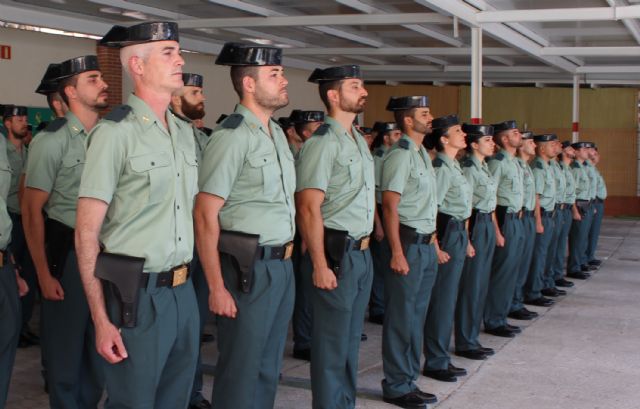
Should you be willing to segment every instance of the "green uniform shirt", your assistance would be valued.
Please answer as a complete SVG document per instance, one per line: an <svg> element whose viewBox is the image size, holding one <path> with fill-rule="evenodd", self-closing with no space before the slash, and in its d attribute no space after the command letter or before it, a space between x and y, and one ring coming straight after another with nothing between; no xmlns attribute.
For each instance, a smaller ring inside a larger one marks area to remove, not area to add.
<svg viewBox="0 0 640 409"><path fill-rule="evenodd" d="M10 243L11 237L12 221L8 214L6 201L8 194L11 181L11 168L7 159L6 138L0 136L0 250L4 251Z"/></svg>
<svg viewBox="0 0 640 409"><path fill-rule="evenodd" d="M99 238L105 247L104 251L146 258L144 272L161 272L191 260L194 246L192 213L194 198L197 192L197 163L192 125L176 117L168 109L165 113L168 131L144 101L132 94L128 99L129 112L122 108L118 108L108 115L91 131L88 138L86 160L78 196L95 198L105 202L109 205Z"/></svg>
<svg viewBox="0 0 640 409"><path fill-rule="evenodd" d="M556 204L565 203L564 199L566 195L566 178L559 161L557 160L550 160L550 166L553 172L555 184L556 191L555 200Z"/></svg>
<svg viewBox="0 0 640 409"><path fill-rule="evenodd" d="M532 163L532 168L535 184L535 192L539 197L541 210L551 211L554 210L555 204L555 195L556 197L555 183L553 171L549 163L545 161L540 157L536 157Z"/></svg>
<svg viewBox="0 0 640 409"><path fill-rule="evenodd" d="M596 197L603 200L607 198L607 191L606 184L602 175L597 168L593 167L596 171L597 175L597 180Z"/></svg>
<svg viewBox="0 0 640 409"><path fill-rule="evenodd" d="M463 173L467 180L473 192L472 203L473 208L485 213L489 213L494 211L497 203L497 190L498 186L489 169L488 164L484 161L480 162L475 155L470 155L462 161L463 169Z"/></svg>
<svg viewBox="0 0 640 409"><path fill-rule="evenodd" d="M534 175L530 166L527 162L520 158L515 158L522 172L523 176L523 203L522 208L525 210L535 210L536 195Z"/></svg>
<svg viewBox="0 0 640 409"><path fill-rule="evenodd" d="M588 176L589 174L590 186L589 193L590 199L594 199L597 197L598 177L598 173L595 167L590 161L585 161L584 165L587 171Z"/></svg>
<svg viewBox="0 0 640 409"><path fill-rule="evenodd" d="M501 150L488 161L488 167L498 185L497 196L497 204L506 207L508 212L518 212L522 209L524 197L523 194L523 168L519 166L515 157L505 150Z"/></svg>
<svg viewBox="0 0 640 409"><path fill-rule="evenodd" d="M294 158L297 159L298 155L300 150L297 145L293 143L289 143L288 145L291 152Z"/></svg>
<svg viewBox="0 0 640 409"><path fill-rule="evenodd" d="M565 195L561 202L565 204L571 204L571 205L575 202L576 196L576 187L574 175L572 171L571 166L562 162L560 165L564 174L566 183Z"/></svg>
<svg viewBox="0 0 640 409"><path fill-rule="evenodd" d="M46 131L39 134L33 141L30 147L28 163L26 169L25 186L49 193L49 198L44 208L50 218L54 219L70 227L75 228L78 191L85 161L86 147L86 134L83 126L75 115L70 110L65 116L66 122L61 128L52 132Z"/></svg>
<svg viewBox="0 0 640 409"><path fill-rule="evenodd" d="M11 143L7 142L7 147L6 152L10 167L11 167L12 173L8 197L7 200L7 207L9 212L21 214L18 196L19 190L19 182L27 156L27 147L23 145L21 152L18 152L15 146Z"/></svg>
<svg viewBox="0 0 640 409"><path fill-rule="evenodd" d="M402 135L401 139L389 149L383 161L381 173L380 191L392 191L401 194L400 201L398 205L398 212L400 223L415 228L419 234L431 234L436 228L437 205L436 178L432 164L427 152L423 146L417 146L413 140L406 135Z"/></svg>
<svg viewBox="0 0 640 409"><path fill-rule="evenodd" d="M576 160L574 160L571 165L571 170L574 177L575 183L575 188L576 200L591 200L591 183L589 175L585 164L583 164Z"/></svg>
<svg viewBox="0 0 640 409"><path fill-rule="evenodd" d="M199 174L199 191L216 195L226 201L219 215L221 229L260 235L260 245L282 245L292 240L295 232L295 205L293 196L295 188L295 171L294 160L283 131L275 121L270 120L268 132L254 114L239 103L234 110L235 114L228 117L215 129L203 154L203 161ZM232 123L240 119L240 123Z"/></svg>
<svg viewBox="0 0 640 409"><path fill-rule="evenodd" d="M458 161L452 159L442 152L438 152L436 157L433 161L437 184L437 195L438 211L449 215L458 220L464 220L470 217L472 209L472 189L464 175Z"/></svg>
<svg viewBox="0 0 640 409"><path fill-rule="evenodd" d="M374 170L376 191L376 202L380 205L382 202L382 192L381 188L382 172L384 157L388 150L388 146L382 145L378 147L373 151Z"/></svg>
<svg viewBox="0 0 640 409"><path fill-rule="evenodd" d="M375 197L375 183L373 158L364 139L355 127L351 128L352 137L334 118L326 117L325 124L318 128L312 137L304 143L296 163L297 191L308 189L322 190L325 194L321 209L324 225L328 228L347 231L352 238L359 239L370 234L373 228Z"/></svg>
<svg viewBox="0 0 640 409"><path fill-rule="evenodd" d="M208 143L210 137L204 132L197 127L193 126L194 136L196 151L196 155L199 163L201 163L202 154Z"/></svg>

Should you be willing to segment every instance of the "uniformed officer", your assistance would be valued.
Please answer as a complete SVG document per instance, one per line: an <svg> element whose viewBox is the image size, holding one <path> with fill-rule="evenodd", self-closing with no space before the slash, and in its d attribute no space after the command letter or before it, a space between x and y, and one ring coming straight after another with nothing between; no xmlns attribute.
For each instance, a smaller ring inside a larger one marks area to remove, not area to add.
<svg viewBox="0 0 640 409"><path fill-rule="evenodd" d="M7 156L6 139L0 136L0 298L3 302L0 302L0 407L4 407L6 401L21 328L20 297L25 295L29 289L25 281L18 275L14 265L10 261L8 247L11 237L12 222L7 210L6 199L9 191L11 179L11 170Z"/></svg>
<svg viewBox="0 0 640 409"><path fill-rule="evenodd" d="M85 161L85 146L87 136L99 120L99 110L108 107L107 85L103 79L96 55L89 55L64 61L61 65L57 81L62 99L70 109L65 116L51 122L44 132L37 137L30 150L30 158L26 172L23 212L26 236L36 269L43 298L42 307L43 355L47 365L47 381L51 408L80 407L96 407L102 396L103 388L103 360L96 354L95 333L77 265L73 237L76 220L76 205L81 176ZM43 210L47 215L47 221L43 216Z"/></svg>
<svg viewBox="0 0 640 409"><path fill-rule="evenodd" d="M575 199L575 180L570 166L575 156L575 152L569 141L563 141L561 145L561 153L559 163L563 173L565 182L565 188L564 195L560 200L559 214L556 219L562 226L555 245L556 251L551 265L551 269L556 287L574 287L574 282L565 279L565 258L567 249L569 233L572 225L572 220L579 217L578 210L574 207Z"/></svg>
<svg viewBox="0 0 640 409"><path fill-rule="evenodd" d="M571 169L575 182L575 189L576 199L574 205L574 215L569 237L569 252L567 270L567 276L571 278L580 279L586 279L591 276L582 266L587 262L586 255L588 243L588 236L593 216L593 209L591 205L591 181L588 173L586 161L589 155L589 142L576 142L571 145L575 152L576 157L571 165Z"/></svg>
<svg viewBox="0 0 640 409"><path fill-rule="evenodd" d="M546 267L548 252L554 229L553 214L555 210L556 198L556 190L554 174L550 162L556 153L555 142L558 136L554 134L542 134L533 136L536 144L536 156L531 165L535 183L535 191L536 195L535 206L536 237L534 247L534 253L524 289L525 302L538 305L542 296L555 296L567 294L562 290L555 289L555 282L550 287L546 287Z"/></svg>
<svg viewBox="0 0 640 409"><path fill-rule="evenodd" d="M35 91L37 93L46 96L47 103L56 118L60 118L65 116L69 109L69 108L58 91L58 86L57 79L60 75L60 64L56 63L51 63L47 68L39 85Z"/></svg>
<svg viewBox="0 0 640 409"><path fill-rule="evenodd" d="M483 347L478 340L482 319L482 314L488 290L492 258L495 250L497 225L494 212L497 204L497 185L484 159L493 155L495 143L493 141L493 127L488 125L463 124L462 130L467 134L466 139L468 156L462 161L462 170L473 192L472 203L473 208L469 224L469 240L475 251L475 257L466 257L461 278L455 316L455 354L473 360L482 360L495 353L493 349Z"/></svg>
<svg viewBox="0 0 640 409"><path fill-rule="evenodd" d="M516 329L508 324L506 319L510 310L518 279L518 267L521 259L524 241L523 228L521 219L524 200L523 191L524 181L523 170L515 157L516 151L522 144L522 135L517 127L516 121L509 120L494 125L494 141L500 148L499 152L490 159L488 163L489 169L498 185L497 196L496 217L500 233L496 233L496 247L492 261L492 270L489 285L489 289L484 310L484 322L485 332L495 336L514 337Z"/></svg>
<svg viewBox="0 0 640 409"><path fill-rule="evenodd" d="M302 278L302 241L299 231L297 231L294 240L295 247L292 259L296 281L295 279L296 291L295 304L292 323L294 344L293 349L293 358L310 361L311 351L312 316L311 295ZM313 111L293 110L289 118L293 122L296 134L300 136L303 142L309 139L317 129L324 121L324 111ZM297 157L299 150L294 153L294 157Z"/></svg>
<svg viewBox="0 0 640 409"><path fill-rule="evenodd" d="M600 266L601 260L595 258L595 252L597 248L603 216L604 216L604 202L607 197L607 190L605 182L601 172L596 168L600 161L600 155L596 146L594 146L591 152L590 159L596 178L596 197L593 204L595 212L589 234L589 241L587 249L587 255L588 265L593 266Z"/></svg>
<svg viewBox="0 0 640 409"><path fill-rule="evenodd" d="M296 202L299 216L299 227L308 249L303 261L303 278L312 295L313 323L311 354L311 380L314 409L342 409L355 407L359 345L366 307L369 299L373 275L372 261L369 249L369 236L372 230L375 208L375 188L373 158L365 141L353 124L354 118L363 111L368 93L364 87L360 67L353 65L316 69L311 75L308 81L318 83L320 97L328 111L325 122L303 146L296 164L297 184Z"/></svg>
<svg viewBox="0 0 640 409"><path fill-rule="evenodd" d="M590 271L599 269L599 265L593 264L589 264L590 258L588 253L589 251L590 240L591 236L590 233L593 228L593 223L596 222L597 211L596 206L598 179L598 172L592 162L593 153L596 147L595 143L591 142L588 142L588 157L584 163L590 182L590 201L592 218L587 235L587 239L588 241L585 247L585 253L582 261L581 270L584 271ZM595 249L593 249L594 252L593 257L595 257Z"/></svg>
<svg viewBox="0 0 640 409"><path fill-rule="evenodd" d="M382 206L387 243L392 247L374 268L384 279L384 296L385 306L382 347L384 377L382 384L384 401L401 407L422 408L428 403L434 403L438 401L434 395L421 391L415 383L420 371L420 361L424 323L434 282L437 274L437 258L435 249L437 202L435 173L429 157L422 144L425 134L431 133L431 117L428 98L424 96L390 98L386 108L392 112L403 133L400 140L389 148L380 171L379 189L382 193Z"/></svg>
<svg viewBox="0 0 640 409"><path fill-rule="evenodd" d="M369 304L369 322L381 325L383 324L385 307L384 298L384 275L383 273L390 258L390 253L389 244L384 235L382 216L382 192L380 188L382 173L382 166L384 157L389 148L400 139L402 132L395 122L378 122L374 132L376 135L371 148L373 152L376 189L376 212L374 220L374 225L373 240L371 243L371 251L374 267L374 276L370 301ZM392 110L397 100L392 97L387 106L387 110ZM410 109L404 107L400 110L405 110Z"/></svg>
<svg viewBox="0 0 640 409"><path fill-rule="evenodd" d="M468 240L468 220L472 211L472 188L465 177L459 164L455 158L459 151L466 147L465 135L456 115L443 116L432 121L432 133L428 136L430 144L435 147L437 154L433 161L437 185L437 202L438 206L437 223L438 248L437 253L439 265L437 276L433 288L424 329L424 343L425 361L423 375L446 382L455 382L458 376L466 376L466 370L452 365L450 361L449 346L453 325L460 280L466 256L474 258L475 252Z"/></svg>
<svg viewBox="0 0 640 409"><path fill-rule="evenodd" d="M209 135L196 126L195 121L200 120L205 116L205 97L203 91L203 78L200 74L184 73L182 75L184 86L172 95L171 106L171 111L193 125L197 159L201 163L202 153L209 140ZM208 287L197 252L195 250L191 265L191 276L198 303L200 318L200 331L201 341L204 337L203 330L209 315L208 301L209 297ZM189 407L195 409L207 409L211 407L210 402L202 396L203 380L201 356L199 352L198 360ZM213 338L210 333L207 338Z"/></svg>
<svg viewBox="0 0 640 409"><path fill-rule="evenodd" d="M107 398L105 408L185 408L188 404L196 366L199 342L199 317L196 299L188 271L194 248L192 210L197 188L197 163L192 125L169 112L171 94L183 87L182 72L183 60L180 53L177 23L153 22L127 27L115 26L99 41L102 46L119 48L123 67L134 83L134 94L130 95L126 105L115 108L93 129L88 138L86 160L79 190L75 239L79 267L95 326L98 353L109 363L105 367ZM127 299L112 296L114 291L102 292L114 286L122 293L137 297L137 314L129 314ZM121 285L111 283L117 280L128 280ZM126 276L115 277L116 272L125 272ZM103 279L99 280L93 273L100 273Z"/></svg>
<svg viewBox="0 0 640 409"><path fill-rule="evenodd" d="M215 64L231 66L231 80L240 100L233 114L226 118L215 131L203 155L203 163L199 175L200 190L195 211L197 246L211 291L209 306L217 316L219 353L213 389L212 406L217 409L273 408L289 320L293 311L295 290L292 264L290 259L295 228L295 209L294 204L295 176L294 160L281 127L270 118L273 112L288 105L287 81L282 69L282 52L280 48L226 43ZM233 245L233 239L240 242L233 255L224 248ZM242 271L233 259L240 263L257 260ZM215 248L221 249L221 256Z"/></svg>

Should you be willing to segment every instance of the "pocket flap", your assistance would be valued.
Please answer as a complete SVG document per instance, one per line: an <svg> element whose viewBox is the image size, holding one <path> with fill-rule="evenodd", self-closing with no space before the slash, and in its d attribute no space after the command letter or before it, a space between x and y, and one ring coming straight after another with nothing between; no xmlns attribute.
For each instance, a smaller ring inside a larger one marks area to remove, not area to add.
<svg viewBox="0 0 640 409"><path fill-rule="evenodd" d="M152 169L161 167L165 167L170 165L170 159L168 154L164 152L157 153L149 154L135 157L129 159L132 170L136 172L146 172Z"/></svg>

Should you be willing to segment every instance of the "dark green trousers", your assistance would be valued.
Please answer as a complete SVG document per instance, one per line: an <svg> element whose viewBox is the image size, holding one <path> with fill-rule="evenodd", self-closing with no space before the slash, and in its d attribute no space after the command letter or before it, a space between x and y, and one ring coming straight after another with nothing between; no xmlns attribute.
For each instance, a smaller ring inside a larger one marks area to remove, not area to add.
<svg viewBox="0 0 640 409"><path fill-rule="evenodd" d="M589 233L593 218L593 209L592 205L587 205L585 211L579 211L583 219L579 221L573 220L569 236L569 243L568 272L581 272L581 266L588 262L586 252L587 252Z"/></svg>
<svg viewBox="0 0 640 409"><path fill-rule="evenodd" d="M212 406L217 409L264 409L273 407L283 356L288 327L294 307L295 288L293 268L290 260L257 260L254 265L254 281L249 293L244 293L239 290L238 275L229 258L223 256L221 260L225 285L235 299L238 312L235 319L226 317L217 316L219 357L216 367L212 396Z"/></svg>
<svg viewBox="0 0 640 409"><path fill-rule="evenodd" d="M557 241L552 242L551 247L555 248L555 251L551 266L551 271L553 275L554 281L563 278L565 275L565 257L567 253L568 239L572 223L572 211L570 207L560 210L557 216L557 223L560 224L560 229Z"/></svg>
<svg viewBox="0 0 640 409"><path fill-rule="evenodd" d="M495 250L495 230L490 213L478 213L471 235L471 242L475 250L475 258L466 258L461 277L455 316L455 351L461 351L475 350L481 347L478 339L482 320L482 314L488 290L492 257Z"/></svg>
<svg viewBox="0 0 640 409"><path fill-rule="evenodd" d="M197 360L199 344L199 316L197 303L191 279L184 284L173 288L164 287L156 288L156 275L152 275L146 288L140 290L137 323L136 328L121 328L121 334L129 357L117 364L106 364L105 374L108 399L105 404L105 409L165 409L186 408L189 402Z"/></svg>
<svg viewBox="0 0 640 409"><path fill-rule="evenodd" d="M461 274L466 256L466 250L468 242L468 237L465 229L464 222L449 220L444 236L439 244L441 249L449 254L450 259L447 263L439 265L436 279L433 288L424 329L424 336L425 368L429 370L446 370L450 361L449 347Z"/></svg>
<svg viewBox="0 0 640 409"><path fill-rule="evenodd" d="M562 210L556 204L556 209L552 218L553 222L553 232L550 240L550 244L548 248L545 266L544 281L544 288L550 288L555 287L555 273L553 269L553 265L555 261L557 251L560 246L559 238L564 226Z"/></svg>
<svg viewBox="0 0 640 409"><path fill-rule="evenodd" d="M198 306L200 321L199 331L201 336L210 313L208 302L209 294L208 285L196 250L191 263L191 275ZM196 368L190 400L190 404L194 405L204 400L204 396L202 395L203 381L202 362L200 348L199 348Z"/></svg>
<svg viewBox="0 0 640 409"><path fill-rule="evenodd" d="M554 224L550 214L542 214L542 222L544 230L543 233L536 233L535 241L532 260L524 290L524 294L525 300L534 300L542 297L541 290L545 288L545 268L547 261L547 254L554 232Z"/></svg>
<svg viewBox="0 0 640 409"><path fill-rule="evenodd" d="M501 231L505 239L504 247L496 247L492 261L492 268L487 296L484 311L484 323L485 329L492 329L506 325L506 320L512 301L518 278L518 267L521 261L524 238L522 221L513 213L507 213L501 227Z"/></svg>
<svg viewBox="0 0 640 409"><path fill-rule="evenodd" d="M58 301L42 300L42 352L47 363L47 378L49 390L49 400L51 409L75 409L96 408L103 394L105 361L97 354L95 342L95 331L77 265L76 253L72 249L67 256L62 278L58 279L64 291L64 300Z"/></svg>
<svg viewBox="0 0 640 409"><path fill-rule="evenodd" d="M379 242L372 237L371 240L371 247L370 249L373 262L374 275L373 280L370 300L369 305L369 316L382 315L385 313L385 277L391 255L390 247L386 238Z"/></svg>
<svg viewBox="0 0 640 409"><path fill-rule="evenodd" d="M595 260L595 253L597 248L601 227L602 222L604 215L604 202L597 198L593 205L595 211L592 222L589 232L589 236L587 248L586 252L587 262Z"/></svg>
<svg viewBox="0 0 640 409"><path fill-rule="evenodd" d="M525 215L521 222L522 230L523 234L522 239L522 247L517 259L515 274L517 276L509 311L514 312L524 308L524 288L529 273L534 250L536 233L535 224L535 219L533 215ZM505 320L503 325L507 323Z"/></svg>
<svg viewBox="0 0 640 409"><path fill-rule="evenodd" d="M395 273L389 268L389 259L384 272L385 299L386 309L383 329L382 352L384 378L382 382L383 396L391 398L396 398L417 389L415 382L420 372L420 361L422 349L423 329L432 290L436 278L438 267L434 244L413 244L408 247L406 256L410 270L406 276Z"/></svg>
<svg viewBox="0 0 640 409"><path fill-rule="evenodd" d="M355 408L358 361L358 356L365 312L369 300L373 276L372 260L369 250L352 250L345 254L342 264L342 278L338 280L338 287L333 290L322 290L313 286L311 261L308 253L304 259L304 279L312 294L313 326L311 349L311 380L313 401L312 409L351 409Z"/></svg>
<svg viewBox="0 0 640 409"><path fill-rule="evenodd" d="M20 303L14 269L12 265L5 260L5 264L0 270L0 408L4 408L7 399L8 391L18 343L21 326Z"/></svg>
<svg viewBox="0 0 640 409"><path fill-rule="evenodd" d="M311 300L311 295L302 278L302 261L303 257L301 253L302 242L300 234L298 232L294 238L294 250L292 258L292 262L295 276L295 302L292 322L293 332L294 350L301 350L310 349L311 345L312 320L313 318Z"/></svg>

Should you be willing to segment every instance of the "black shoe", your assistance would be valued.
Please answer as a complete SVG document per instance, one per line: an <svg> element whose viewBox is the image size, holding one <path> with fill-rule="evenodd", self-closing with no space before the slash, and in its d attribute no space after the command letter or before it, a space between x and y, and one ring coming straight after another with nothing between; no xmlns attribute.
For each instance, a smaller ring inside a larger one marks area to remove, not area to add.
<svg viewBox="0 0 640 409"><path fill-rule="evenodd" d="M486 347L484 347L480 346L479 350L486 354L484 355L491 356L495 354L495 353L494 349Z"/></svg>
<svg viewBox="0 0 640 409"><path fill-rule="evenodd" d="M524 303L530 305L545 307L548 307L554 304L554 301L548 298L542 297L542 296L538 298L533 300L525 300Z"/></svg>
<svg viewBox="0 0 640 409"><path fill-rule="evenodd" d="M214 335L213 334L203 333L201 336L201 343L209 343L214 341L215 339Z"/></svg>
<svg viewBox="0 0 640 409"><path fill-rule="evenodd" d="M368 339L368 338L367 334L363 333L361 335L361 342L367 341Z"/></svg>
<svg viewBox="0 0 640 409"><path fill-rule="evenodd" d="M189 409L211 409L212 407L211 403L205 399L202 400L194 404L190 404L189 407Z"/></svg>
<svg viewBox="0 0 640 409"><path fill-rule="evenodd" d="M565 293L563 294L559 291L561 290L559 290L554 287L552 288L546 288L541 290L541 294L548 297L557 297L561 295L566 295L566 293L567 292L561 291Z"/></svg>
<svg viewBox="0 0 640 409"><path fill-rule="evenodd" d="M594 259L590 261L589 260L588 265L599 267L602 263L602 260L596 259Z"/></svg>
<svg viewBox="0 0 640 409"><path fill-rule="evenodd" d="M472 360L485 360L487 359L487 355L481 350L479 348L475 350L457 351L456 350L455 355L463 357Z"/></svg>
<svg viewBox="0 0 640 409"><path fill-rule="evenodd" d="M558 288L554 288L558 295L561 296L567 295L567 292L564 290Z"/></svg>
<svg viewBox="0 0 640 409"><path fill-rule="evenodd" d="M416 387L416 388L413 392L415 393L425 401L425 403L430 404L434 404L438 402L436 395L423 391L420 389Z"/></svg>
<svg viewBox="0 0 640 409"><path fill-rule="evenodd" d="M427 404L423 398L419 394L415 392L411 392L404 395L395 398L383 397L383 401L387 403L392 404L404 408L414 408L419 409L426 408Z"/></svg>
<svg viewBox="0 0 640 409"><path fill-rule="evenodd" d="M508 329L516 334L518 334L522 332L522 331L521 327L512 325L507 323L506 325L507 329Z"/></svg>
<svg viewBox="0 0 640 409"><path fill-rule="evenodd" d="M567 277L575 279L585 280L589 278L590 278L590 274L582 272L569 272L568 274L567 272Z"/></svg>
<svg viewBox="0 0 640 409"><path fill-rule="evenodd" d="M554 281L556 282L555 283L556 287L562 287L569 288L574 286L574 283L571 281L562 278Z"/></svg>
<svg viewBox="0 0 640 409"><path fill-rule="evenodd" d="M448 365L448 371L455 375L456 376L465 376L468 374L467 373L466 369L462 368L456 367L450 363Z"/></svg>
<svg viewBox="0 0 640 409"><path fill-rule="evenodd" d="M581 270L582 272L586 272L593 271L598 269L598 267L596 266L585 264L586 265L581 265Z"/></svg>
<svg viewBox="0 0 640 409"><path fill-rule="evenodd" d="M498 327L489 329L485 329L485 333L496 336L501 337L510 338L514 338L516 334L505 326L502 326Z"/></svg>
<svg viewBox="0 0 640 409"><path fill-rule="evenodd" d="M376 315L369 315L368 321L371 323L373 323L379 325L383 325L384 319L384 314L378 314Z"/></svg>
<svg viewBox="0 0 640 409"><path fill-rule="evenodd" d="M308 361L310 362L311 358L310 352L310 348L305 348L307 349L294 349L293 352L293 357L296 359Z"/></svg>
<svg viewBox="0 0 640 409"><path fill-rule="evenodd" d="M539 314L537 312L529 310L525 307L523 307L523 310L528 314L533 316L534 318L539 316Z"/></svg>
<svg viewBox="0 0 640 409"><path fill-rule="evenodd" d="M457 378L455 374L448 370L428 370L425 368L422 373L424 376L429 377L433 379L445 382L456 382Z"/></svg>
<svg viewBox="0 0 640 409"><path fill-rule="evenodd" d="M21 333L19 339L18 348L27 348L27 347L40 345L40 341L38 336L28 331L26 331Z"/></svg>
<svg viewBox="0 0 640 409"><path fill-rule="evenodd" d="M509 313L507 317L518 320L531 320L535 318L535 316L531 314L524 308L521 309L516 311L514 311Z"/></svg>

